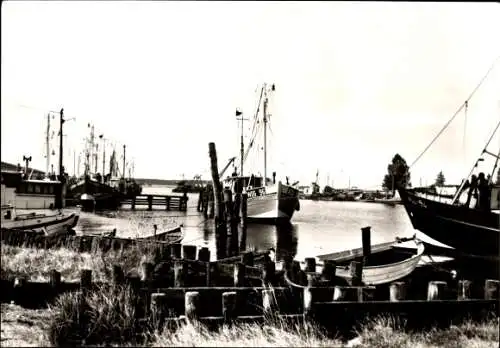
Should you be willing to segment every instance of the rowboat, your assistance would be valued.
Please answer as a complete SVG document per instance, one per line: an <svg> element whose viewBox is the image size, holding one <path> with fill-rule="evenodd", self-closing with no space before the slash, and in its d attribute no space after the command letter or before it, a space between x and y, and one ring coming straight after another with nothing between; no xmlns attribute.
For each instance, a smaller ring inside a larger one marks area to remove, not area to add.
<svg viewBox="0 0 500 348"><path fill-rule="evenodd" d="M407 239L400 238L394 242L390 242L374 245L372 246L370 255L364 258L362 278L363 283L367 285L376 285L390 283L406 277L414 271L419 263L425 250L424 244L415 238ZM320 261L333 260L336 262L336 276L348 280L351 278L350 269L350 262L359 259L363 257L363 248L358 248L350 250L334 253L319 255L317 257ZM402 245L403 242L408 242L408 244Z"/></svg>
<svg viewBox="0 0 500 348"><path fill-rule="evenodd" d="M172 229L164 232L152 234L151 236L136 238L137 241L152 242L164 242L168 244L181 243L184 237L184 231L182 224Z"/></svg>

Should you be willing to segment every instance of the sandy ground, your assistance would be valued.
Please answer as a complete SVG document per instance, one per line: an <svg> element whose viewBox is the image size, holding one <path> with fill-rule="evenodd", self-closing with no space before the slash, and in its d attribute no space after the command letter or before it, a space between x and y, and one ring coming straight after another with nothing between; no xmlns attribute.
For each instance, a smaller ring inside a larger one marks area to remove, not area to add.
<svg viewBox="0 0 500 348"><path fill-rule="evenodd" d="M50 310L34 310L26 309L16 305L10 304L1 304L1 324L0 347L8 347L49 346L48 340L45 333L47 331L50 315Z"/></svg>

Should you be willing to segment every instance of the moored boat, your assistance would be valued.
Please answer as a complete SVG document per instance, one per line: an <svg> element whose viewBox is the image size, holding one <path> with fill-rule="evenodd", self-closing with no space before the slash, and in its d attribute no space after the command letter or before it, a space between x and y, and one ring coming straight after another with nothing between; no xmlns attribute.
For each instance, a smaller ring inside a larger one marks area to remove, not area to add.
<svg viewBox="0 0 500 348"><path fill-rule="evenodd" d="M4 229L29 230L37 232L42 232L47 235L52 235L69 232L78 223L79 216L74 213L67 214L61 213L50 215L37 213L21 214L17 214L13 213L14 210L10 207L2 207L1 224L1 228Z"/></svg>

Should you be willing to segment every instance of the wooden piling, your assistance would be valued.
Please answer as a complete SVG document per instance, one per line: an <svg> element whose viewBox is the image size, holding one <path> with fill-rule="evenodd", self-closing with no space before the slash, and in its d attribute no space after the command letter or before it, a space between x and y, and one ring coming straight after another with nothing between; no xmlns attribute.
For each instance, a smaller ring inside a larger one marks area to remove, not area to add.
<svg viewBox="0 0 500 348"><path fill-rule="evenodd" d="M209 144L209 153L211 165L211 171L213 186L215 206L214 213L216 220L221 221L223 217L223 210L221 209L221 205L222 189L219 176L215 143L211 142Z"/></svg>
<svg viewBox="0 0 500 348"><path fill-rule="evenodd" d="M316 258L312 257L307 257L309 258L305 258L305 270L303 270L307 273L308 272L316 272Z"/></svg>
<svg viewBox="0 0 500 348"><path fill-rule="evenodd" d="M239 248L240 252L246 250L246 246L247 226L247 205L248 195L247 193L243 193L242 195L241 193L240 212L240 216L238 228L239 243Z"/></svg>
<svg viewBox="0 0 500 348"><path fill-rule="evenodd" d="M362 234L362 241L363 255L366 259L371 253L371 229L370 225L365 227L361 228Z"/></svg>
<svg viewBox="0 0 500 348"><path fill-rule="evenodd" d="M394 283L390 284L389 291L389 300L392 302L397 302L402 301L406 299L406 283L404 282L392 282Z"/></svg>
<svg viewBox="0 0 500 348"><path fill-rule="evenodd" d="M180 261L175 261L174 264L174 287L181 288L179 287L183 287L187 284L186 283L188 272L188 265L186 262Z"/></svg>
<svg viewBox="0 0 500 348"><path fill-rule="evenodd" d="M61 273L54 269L50 271L50 282L52 289L57 290L59 287L61 283Z"/></svg>
<svg viewBox="0 0 500 348"><path fill-rule="evenodd" d="M207 247L203 247L199 249L198 254L198 259L199 261L208 262L210 261L210 249Z"/></svg>
<svg viewBox="0 0 500 348"><path fill-rule="evenodd" d="M315 299L314 297L315 293L316 292L312 289L316 286L317 282L316 275L312 273L308 273L307 276L307 286L304 288L303 293L303 311L304 315L308 316L312 314L312 304Z"/></svg>
<svg viewBox="0 0 500 348"><path fill-rule="evenodd" d="M153 196L151 195L147 195L148 207L148 211L151 211L152 210L153 200Z"/></svg>
<svg viewBox="0 0 500 348"><path fill-rule="evenodd" d="M197 246L193 245L184 245L182 246L183 252L183 258L187 260L196 260L196 256Z"/></svg>
<svg viewBox="0 0 500 348"><path fill-rule="evenodd" d="M80 275L80 290L82 291L86 291L90 289L92 284L92 270L88 269L82 269Z"/></svg>
<svg viewBox="0 0 500 348"><path fill-rule="evenodd" d="M165 309L166 299L166 294L164 293L152 293L151 296L151 301L150 306L152 317L153 323L160 329L161 329L164 318L166 313L165 314L166 308Z"/></svg>
<svg viewBox="0 0 500 348"><path fill-rule="evenodd" d="M326 260L325 259L324 264L322 271L322 276L325 280L329 281L329 285L334 285L335 281L336 273L336 262L333 260Z"/></svg>
<svg viewBox="0 0 500 348"><path fill-rule="evenodd" d="M151 282L153 279L154 266L153 263L149 262L143 262L141 265L141 280L144 282Z"/></svg>
<svg viewBox="0 0 500 348"><path fill-rule="evenodd" d="M447 283L444 281L430 281L428 285L427 300L430 301L437 300L441 300L445 298L445 293L447 289Z"/></svg>
<svg viewBox="0 0 500 348"><path fill-rule="evenodd" d="M133 196L131 202L131 209L134 210L135 210L136 202L136 196Z"/></svg>
<svg viewBox="0 0 500 348"><path fill-rule="evenodd" d="M362 284L362 278L363 264L360 262L356 261L352 261L350 264L351 286L358 286Z"/></svg>
<svg viewBox="0 0 500 348"><path fill-rule="evenodd" d="M222 295L222 311L225 324L229 324L235 319L236 315L236 307L237 293L235 292L224 292Z"/></svg>
<svg viewBox="0 0 500 348"><path fill-rule="evenodd" d="M262 277L264 286L273 285L275 281L276 270L276 266L274 262L270 260L267 260L264 264Z"/></svg>
<svg viewBox="0 0 500 348"><path fill-rule="evenodd" d="M171 252L171 257L174 259L181 259L182 248L182 244L180 243L174 243L169 245Z"/></svg>
<svg viewBox="0 0 500 348"><path fill-rule="evenodd" d="M487 300L498 300L499 298L500 282L499 280L487 279L486 281L485 279L484 294L484 298Z"/></svg>
<svg viewBox="0 0 500 348"><path fill-rule="evenodd" d="M116 285L121 285L123 284L125 280L125 276L123 270L121 266L117 264L116 264L114 265L113 266L113 284Z"/></svg>
<svg viewBox="0 0 500 348"><path fill-rule="evenodd" d="M275 294L274 289L263 289L261 295L262 293L263 313L265 316L269 316L273 314L277 309L278 308Z"/></svg>
<svg viewBox="0 0 500 348"><path fill-rule="evenodd" d="M199 292L194 291L190 291L185 293L185 316L188 322L196 322L199 317L199 310L200 296Z"/></svg>
<svg viewBox="0 0 500 348"><path fill-rule="evenodd" d="M234 286L237 287L241 287L245 286L246 268L245 264L244 264L240 262L235 264L234 265Z"/></svg>

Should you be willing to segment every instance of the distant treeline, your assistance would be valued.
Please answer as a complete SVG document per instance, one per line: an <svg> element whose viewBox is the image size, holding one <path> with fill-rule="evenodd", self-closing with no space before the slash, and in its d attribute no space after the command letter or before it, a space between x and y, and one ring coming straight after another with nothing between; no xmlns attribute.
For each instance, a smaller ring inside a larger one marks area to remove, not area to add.
<svg viewBox="0 0 500 348"><path fill-rule="evenodd" d="M143 185L165 185L176 186L179 182L184 181L186 185L187 184L188 184L192 185L196 183L200 183L200 181L190 180L180 180L176 179L174 180L158 179L154 179L136 178L135 180L138 184ZM202 180L201 181L204 185L212 181Z"/></svg>

